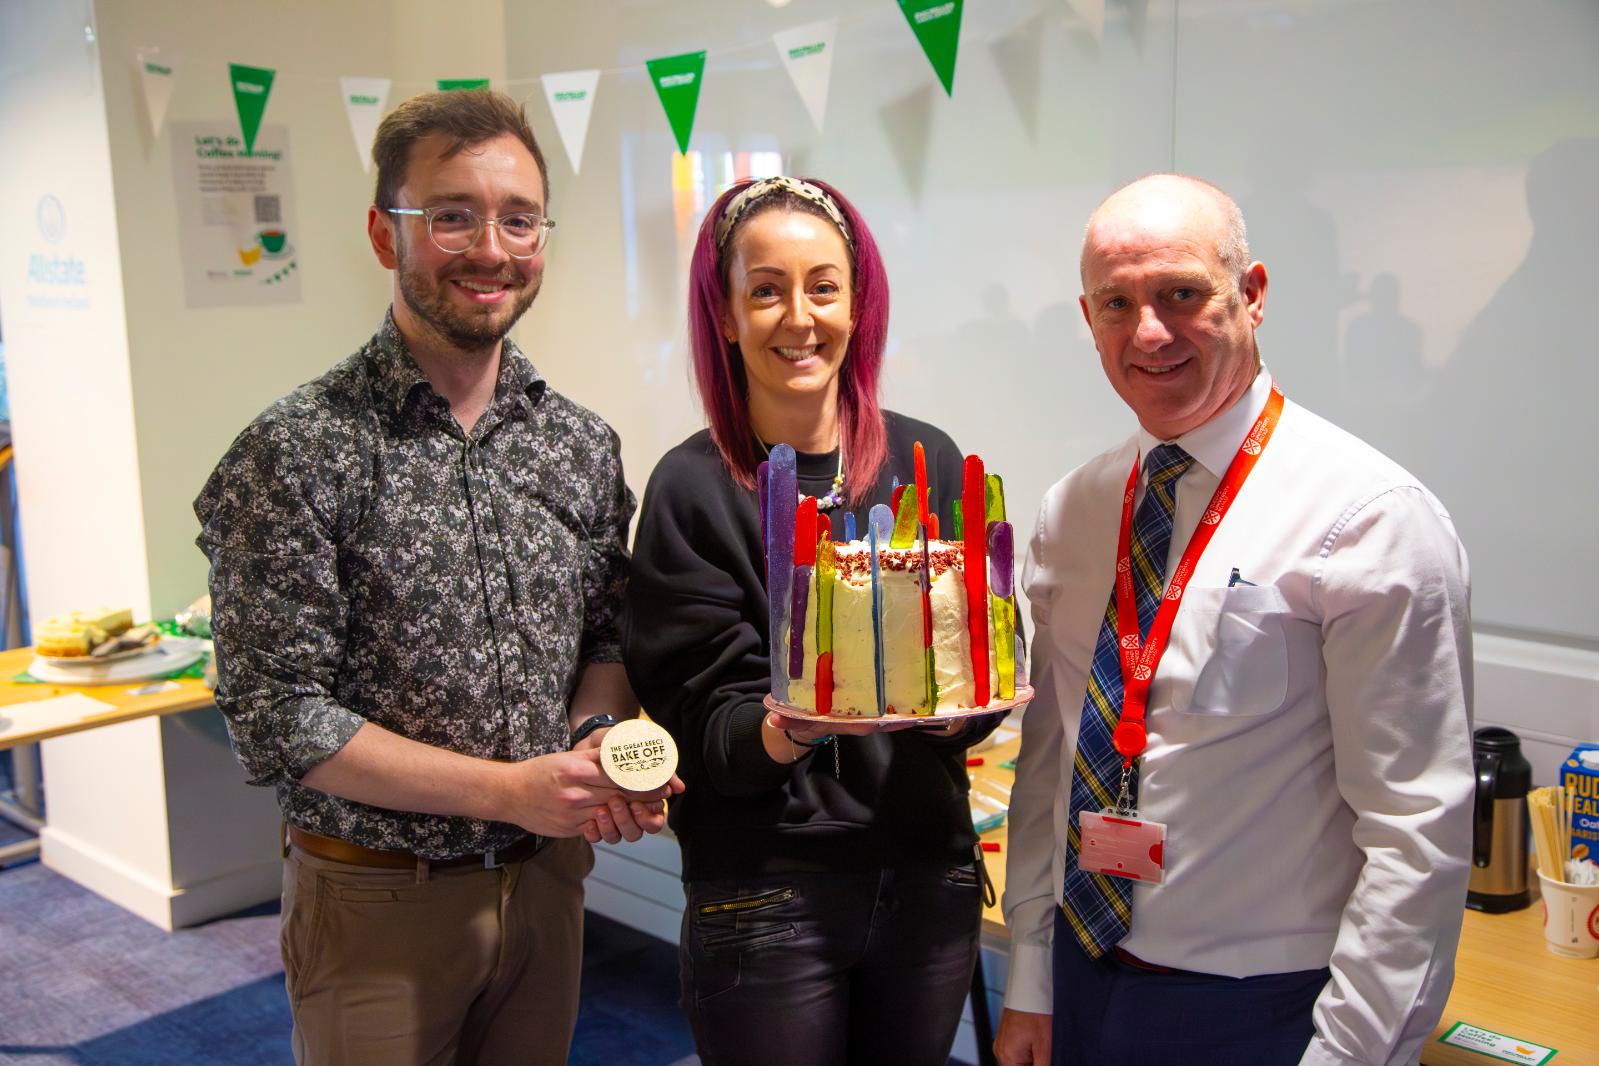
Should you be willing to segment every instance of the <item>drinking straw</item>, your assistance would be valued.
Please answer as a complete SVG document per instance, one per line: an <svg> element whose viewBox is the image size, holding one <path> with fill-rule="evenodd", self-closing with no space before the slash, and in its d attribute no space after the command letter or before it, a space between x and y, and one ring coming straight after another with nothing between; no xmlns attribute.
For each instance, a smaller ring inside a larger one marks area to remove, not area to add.
<svg viewBox="0 0 1599 1066"><path fill-rule="evenodd" d="M1548 879L1557 882L1565 882L1565 861L1569 856L1569 819L1564 817L1564 795L1558 787L1542 787L1528 792L1528 810L1533 829L1538 869Z"/></svg>

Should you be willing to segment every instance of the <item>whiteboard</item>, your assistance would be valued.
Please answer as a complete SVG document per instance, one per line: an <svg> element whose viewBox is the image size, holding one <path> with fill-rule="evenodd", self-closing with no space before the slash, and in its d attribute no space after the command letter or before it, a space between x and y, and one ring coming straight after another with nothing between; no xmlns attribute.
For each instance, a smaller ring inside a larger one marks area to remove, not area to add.
<svg viewBox="0 0 1599 1066"><path fill-rule="evenodd" d="M687 255L703 208L735 171L768 165L833 181L862 208L887 258L894 306L884 387L887 406L937 423L1006 478L1013 521L1029 529L1041 492L1069 469L1128 435L1135 423L1106 383L1076 304L1081 233L1088 212L1116 185L1146 172L1176 169L1213 179L1237 197L1271 279L1260 345L1288 396L1369 440L1428 483L1454 515L1472 562L1475 620L1486 629L1599 644L1599 567L1590 556L1599 509L1587 410L1599 392L1587 273L1599 243L1599 5L1587 0L1435 0L1431 2L1106 0L1103 40L1067 0L968 2L952 97L945 95L895 4L814 0L777 7L754 0L625 0L605 5L506 5L508 70L517 73L603 68L580 176L568 166L537 82L519 89L550 156L554 234L543 294L516 335L555 386L604 415L621 432L630 482L640 492L658 456L703 424L689 384L684 313ZM831 16L839 19L830 103L818 133L769 41L772 33ZM709 48L691 152L681 158L642 66L644 59Z"/></svg>

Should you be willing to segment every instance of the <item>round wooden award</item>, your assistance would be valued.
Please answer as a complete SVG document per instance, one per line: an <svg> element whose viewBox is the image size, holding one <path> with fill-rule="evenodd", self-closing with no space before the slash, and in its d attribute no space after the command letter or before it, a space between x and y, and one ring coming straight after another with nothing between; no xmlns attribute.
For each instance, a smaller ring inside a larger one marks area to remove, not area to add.
<svg viewBox="0 0 1599 1066"><path fill-rule="evenodd" d="M609 778L619 787L629 791L648 792L666 785L676 770L678 754L674 741L664 729L652 722L641 719L623 720L607 731L600 747L600 764Z"/></svg>

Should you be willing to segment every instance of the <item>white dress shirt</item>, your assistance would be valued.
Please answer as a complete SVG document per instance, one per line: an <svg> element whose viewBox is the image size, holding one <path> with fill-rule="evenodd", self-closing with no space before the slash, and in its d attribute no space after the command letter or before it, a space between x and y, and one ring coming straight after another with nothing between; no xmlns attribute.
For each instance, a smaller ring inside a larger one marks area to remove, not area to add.
<svg viewBox="0 0 1599 1066"><path fill-rule="evenodd" d="M1274 436L1201 559L1185 594L1151 689L1138 799L1142 817L1167 824L1164 885L1134 885L1128 952L1155 964L1233 977L1331 967L1331 978L1314 1006L1315 1034L1304 1063L1413 1063L1442 1012L1451 982L1469 869L1473 785L1468 567L1464 552L1443 506L1407 472L1371 448L1289 400ZM1061 897L1069 788L1088 670L1112 586L1123 492L1132 461L1162 442L1143 432L1075 470L1046 493L1022 577L1035 623L1032 675L1037 695L1026 714L1010 819L1005 916L1012 940L1006 1007L1050 1013L1052 914ZM1168 575L1268 395L1271 379L1264 369L1236 405L1175 441L1197 461L1178 482ZM1250 585L1227 586L1233 567Z"/></svg>

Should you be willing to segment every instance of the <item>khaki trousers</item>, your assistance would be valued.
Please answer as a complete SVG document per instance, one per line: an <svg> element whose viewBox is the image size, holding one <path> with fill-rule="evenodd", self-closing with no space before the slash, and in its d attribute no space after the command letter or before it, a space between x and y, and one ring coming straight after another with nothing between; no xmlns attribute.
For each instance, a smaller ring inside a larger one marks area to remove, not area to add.
<svg viewBox="0 0 1599 1066"><path fill-rule="evenodd" d="M497 868L435 871L421 883L414 871L382 870L329 861L290 847L284 866L281 945L293 1022L292 1053L301 1066L440 1064L565 1064L578 1009L583 919L583 881L593 864L593 851L581 837L552 841L529 860Z"/></svg>

